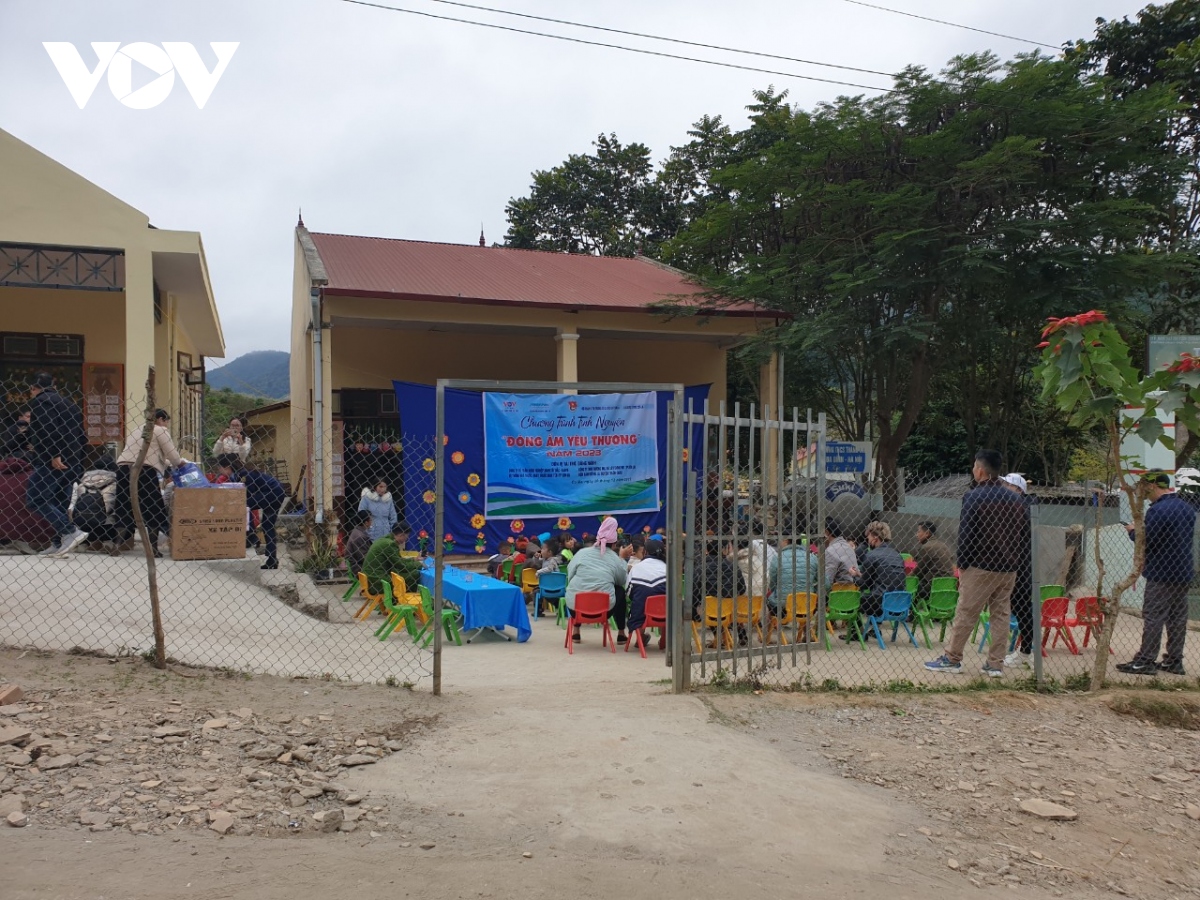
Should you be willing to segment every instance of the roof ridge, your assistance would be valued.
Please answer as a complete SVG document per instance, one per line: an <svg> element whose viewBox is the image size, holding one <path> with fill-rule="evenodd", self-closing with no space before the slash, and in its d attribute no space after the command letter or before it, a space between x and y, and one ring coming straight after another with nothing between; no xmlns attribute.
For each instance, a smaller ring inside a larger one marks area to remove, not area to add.
<svg viewBox="0 0 1200 900"><path fill-rule="evenodd" d="M597 254L515 247L496 245L481 248L477 243L463 243L406 238L351 234L336 232L321 232L309 230L310 234L316 236L344 237L357 239L473 249L500 250L523 253L552 255L558 257L567 257L579 259L597 259L622 260L645 263L675 272L685 273L668 265L641 254L632 257L608 256Z"/></svg>

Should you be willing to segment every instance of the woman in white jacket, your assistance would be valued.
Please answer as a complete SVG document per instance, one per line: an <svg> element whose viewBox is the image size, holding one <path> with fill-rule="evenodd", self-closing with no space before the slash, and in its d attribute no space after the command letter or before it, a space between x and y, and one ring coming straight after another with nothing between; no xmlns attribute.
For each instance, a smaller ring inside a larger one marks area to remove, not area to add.
<svg viewBox="0 0 1200 900"><path fill-rule="evenodd" d="M772 577L777 568L778 553L772 545L760 539L754 539L744 543L737 552L736 561L745 581L747 596L766 598L770 593Z"/></svg>
<svg viewBox="0 0 1200 900"><path fill-rule="evenodd" d="M247 422L242 416L233 416L230 420L228 426L213 444L213 457L219 457L225 455L235 455L244 462L248 459L252 445L252 441L245 432Z"/></svg>

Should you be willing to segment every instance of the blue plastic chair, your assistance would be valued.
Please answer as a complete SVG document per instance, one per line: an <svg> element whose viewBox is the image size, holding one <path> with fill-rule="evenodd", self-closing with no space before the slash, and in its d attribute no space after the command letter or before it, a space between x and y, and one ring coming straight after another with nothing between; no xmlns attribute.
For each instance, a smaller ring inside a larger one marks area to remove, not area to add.
<svg viewBox="0 0 1200 900"><path fill-rule="evenodd" d="M882 623L891 622L893 626L891 642L895 643L899 628L903 627L914 647L919 647L914 635L908 624L908 620L912 606L912 595L906 591L891 591L884 593L882 600L882 614L875 616L867 616L868 628L874 633L881 649L886 649L880 629Z"/></svg>
<svg viewBox="0 0 1200 900"><path fill-rule="evenodd" d="M1010 616L1010 637L1008 650L1011 653L1015 646L1019 636L1019 627L1017 618L1015 614ZM990 636L990 617L986 618L981 618L981 622L983 626L983 630L979 645L978 652L983 653Z"/></svg>
<svg viewBox="0 0 1200 900"><path fill-rule="evenodd" d="M548 572L540 575L537 589L534 593L534 617L540 619L543 601L551 601L556 602L565 597L567 578L566 574L561 572Z"/></svg>

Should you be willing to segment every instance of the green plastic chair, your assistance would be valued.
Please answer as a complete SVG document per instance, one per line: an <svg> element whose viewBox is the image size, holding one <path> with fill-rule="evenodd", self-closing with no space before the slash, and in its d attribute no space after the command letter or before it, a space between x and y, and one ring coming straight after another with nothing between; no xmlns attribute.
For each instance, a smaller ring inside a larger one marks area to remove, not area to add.
<svg viewBox="0 0 1200 900"><path fill-rule="evenodd" d="M502 565L497 577L501 580L507 583L514 583L513 572L514 564L512 560L506 560Z"/></svg>
<svg viewBox="0 0 1200 900"><path fill-rule="evenodd" d="M415 639L417 634L416 625L416 607L406 603L398 603L395 599L389 579L382 582L383 603L387 611L386 621L373 633L381 641L386 640L402 622L410 636Z"/></svg>
<svg viewBox="0 0 1200 900"><path fill-rule="evenodd" d="M1062 585L1055 585L1041 585L1039 590L1040 592L1040 598L1044 603L1047 599L1065 596L1067 595Z"/></svg>
<svg viewBox="0 0 1200 900"><path fill-rule="evenodd" d="M360 586L356 572L351 567L347 566L347 572L350 578L350 584L341 598L343 602L348 602L360 590Z"/></svg>
<svg viewBox="0 0 1200 900"><path fill-rule="evenodd" d="M919 577L915 575L906 575L906 590L915 597L919 586Z"/></svg>
<svg viewBox="0 0 1200 900"><path fill-rule="evenodd" d="M827 599L826 619L827 625L834 622L847 622L850 633L856 636L861 647L865 652L866 646L860 618L860 592L856 590L841 590L829 592ZM829 635L831 629L827 629L825 636L825 642L827 650L833 650Z"/></svg>
<svg viewBox="0 0 1200 900"><path fill-rule="evenodd" d="M420 585L419 589L422 600L422 606L427 620L418 633L413 637L419 643L424 636L422 647L428 647L434 636L431 626L434 621L434 603L431 591L425 585ZM461 633L458 626L458 610L444 606L441 614L443 630L447 638L460 646L462 645Z"/></svg>
<svg viewBox="0 0 1200 900"><path fill-rule="evenodd" d="M930 591L936 591L951 590L957 592L959 587L957 578L953 576L939 576L931 579L931 584Z"/></svg>
<svg viewBox="0 0 1200 900"><path fill-rule="evenodd" d="M915 614L926 641L927 649L932 649L928 627L935 623L940 623L941 627L939 641L944 641L947 627L954 619L958 598L958 591L941 590L931 592L928 602L922 607L915 610Z"/></svg>

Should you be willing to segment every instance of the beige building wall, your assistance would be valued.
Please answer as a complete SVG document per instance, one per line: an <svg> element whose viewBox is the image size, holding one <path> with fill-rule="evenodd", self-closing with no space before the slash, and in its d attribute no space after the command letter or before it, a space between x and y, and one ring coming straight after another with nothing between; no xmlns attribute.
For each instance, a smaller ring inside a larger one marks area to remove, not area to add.
<svg viewBox="0 0 1200 900"><path fill-rule="evenodd" d="M160 405L175 413L180 402L175 351L191 352L195 366L201 364L200 355L223 357L224 344L200 239L197 233L152 228L148 216L1 129L0 133L0 243L42 244L59 247L123 251L125 288L123 293L43 288L0 288L0 330L83 334L85 362L124 364L126 395L143 396L148 367L155 365ZM154 315L154 284L159 281L164 323L156 327ZM127 427L140 418L142 411L127 403Z"/></svg>

